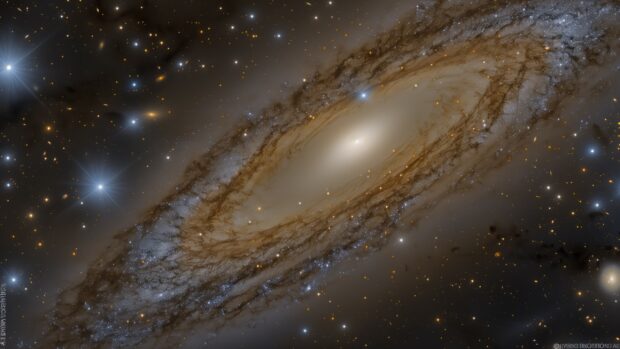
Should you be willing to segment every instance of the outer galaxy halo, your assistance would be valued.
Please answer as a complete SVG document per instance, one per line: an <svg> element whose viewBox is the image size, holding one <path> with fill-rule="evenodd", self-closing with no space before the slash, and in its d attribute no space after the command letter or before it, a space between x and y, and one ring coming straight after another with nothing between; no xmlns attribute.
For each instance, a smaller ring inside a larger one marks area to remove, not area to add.
<svg viewBox="0 0 620 349"><path fill-rule="evenodd" d="M166 164L184 155L190 161L178 180L173 175L133 170L130 165L111 171L89 172L90 150L74 151L71 160L80 169L75 191L45 199L27 212L24 224L4 224L16 242L20 227L37 237L37 252L61 243L60 237L42 239L40 230L56 231L80 213L79 229L86 232L91 223L102 231L122 228L122 232L83 239L101 245L60 280L38 281L37 277L21 275L13 262L1 265L11 277L4 287L28 305L28 288L39 288L37 299L50 313L32 310L43 323L28 340L22 332L9 338L28 347L88 348L155 347L552 347L578 343L600 343L620 347L618 300L620 285L620 227L616 221L618 132L620 1L430 1L418 1L355 44L292 87L236 119L213 118L208 129L190 131L198 137L209 136L209 145L170 146L157 157ZM177 55L168 54L155 64L143 63L113 95L122 95L123 113L108 109L115 103L101 101L99 85L85 83L84 92L55 91L61 104L72 95L77 106L119 132L94 139L104 164L123 157L104 156L121 137L136 137L143 144L159 143L175 128L169 119L182 112L200 120L202 113L190 109L197 88L180 85L193 74L218 64L201 62L191 42L211 42L212 25L201 24L199 34L180 41ZM134 36L133 22L148 23L150 5L111 4L94 3L102 29L107 25L122 38L114 44L124 62L168 44L164 28ZM261 6L226 2L208 11L234 11L235 16L207 18L223 28L214 36L237 35L250 41L267 36L270 45L289 44L313 32L277 29L264 35L260 29L271 10L256 11ZM160 178L164 198L135 199L131 210L126 192L138 193L122 179ZM47 109L56 107L24 76L20 102ZM330 2L301 4L315 23L338 5L343 13L355 5ZM42 207L55 200L74 203L52 212L50 223L36 227ZM133 163L141 163L158 147L127 146ZM47 122L41 132L49 134L71 129L70 117L62 124ZM193 20L201 5L168 5ZM240 56L230 60L234 69L261 65ZM27 185L12 168L7 188ZM222 103L212 110L234 113L239 102ZM108 50L109 40L100 39L88 54ZM94 103L78 102L82 92L107 111L100 113ZM157 202L140 219L130 213ZM73 149L67 137L46 140ZM149 129L167 121L171 129L155 133ZM172 102L158 87L171 83ZM268 58L282 50L267 46L263 51ZM249 87L255 95L263 82L259 79ZM106 222L106 215L123 218L123 223ZM6 157L20 149L11 144ZM29 124L25 116L14 128ZM42 157L57 159L50 149ZM227 84L218 80L216 90Z"/></svg>

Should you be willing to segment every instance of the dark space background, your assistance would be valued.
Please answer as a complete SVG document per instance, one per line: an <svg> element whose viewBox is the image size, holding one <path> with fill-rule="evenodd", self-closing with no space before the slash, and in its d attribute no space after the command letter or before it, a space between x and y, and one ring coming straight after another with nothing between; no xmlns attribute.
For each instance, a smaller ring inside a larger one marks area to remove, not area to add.
<svg viewBox="0 0 620 349"><path fill-rule="evenodd" d="M32 347L45 328L45 317L61 290L79 280L94 257L105 247L115 233L137 220L146 209L171 189L190 160L201 153L239 119L288 94L308 76L393 24L416 5L408 1L1 1L0 10L0 277L7 290L7 347ZM620 265L619 180L620 122L620 74L617 69L591 76L565 108L562 119L550 120L532 132L532 142L516 152L513 162L489 176L473 190L455 194L412 227L403 227L393 245L365 258L343 262L316 286L316 295L279 305L244 322L232 323L216 335L200 334L187 339L186 346L235 347L473 347L551 347L552 343L597 342L620 343L620 295L603 289L600 278L604 266Z"/></svg>

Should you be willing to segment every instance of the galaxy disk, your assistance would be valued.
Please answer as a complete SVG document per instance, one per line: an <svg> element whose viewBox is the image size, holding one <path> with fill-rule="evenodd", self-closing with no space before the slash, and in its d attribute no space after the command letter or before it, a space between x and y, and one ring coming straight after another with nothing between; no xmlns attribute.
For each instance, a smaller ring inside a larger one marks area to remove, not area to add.
<svg viewBox="0 0 620 349"><path fill-rule="evenodd" d="M198 324L214 330L233 319L255 315L288 297L303 297L314 278L343 260L379 249L391 239L396 225L415 222L453 192L482 183L485 175L511 161L510 150L519 146L540 121L555 117L564 100L580 88L577 83L583 71L603 65L612 46L617 45L619 4L614 1L486 1L462 2L422 1L414 12L403 17L397 25L304 82L289 98L278 101L245 119L191 164L174 191L149 211L142 220L122 233L90 267L82 282L62 292L43 342L60 347L135 346L170 345L182 341L183 333ZM603 281L612 289L615 270L609 269ZM97 191L106 191L106 184L98 184Z"/></svg>

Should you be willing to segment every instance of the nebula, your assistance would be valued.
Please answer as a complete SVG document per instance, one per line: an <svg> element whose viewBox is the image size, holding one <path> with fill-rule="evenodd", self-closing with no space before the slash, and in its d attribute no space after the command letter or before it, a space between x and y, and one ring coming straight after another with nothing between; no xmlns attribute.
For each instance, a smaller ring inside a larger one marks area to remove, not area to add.
<svg viewBox="0 0 620 349"><path fill-rule="evenodd" d="M82 282L62 292L43 343L63 347L148 345L179 342L184 332L198 327L216 329L229 320L260 312L267 306L288 297L301 297L317 274L328 270L341 259L381 248L399 224L410 224L455 190L477 185L486 174L510 160L510 153L539 121L556 116L562 101L576 91L582 70L601 65L618 36L618 1L527 1L461 2L425 1L395 26L324 71L317 73L288 97L241 121L233 131L191 164L173 192L151 210L140 223L117 235L104 254L95 260Z"/></svg>

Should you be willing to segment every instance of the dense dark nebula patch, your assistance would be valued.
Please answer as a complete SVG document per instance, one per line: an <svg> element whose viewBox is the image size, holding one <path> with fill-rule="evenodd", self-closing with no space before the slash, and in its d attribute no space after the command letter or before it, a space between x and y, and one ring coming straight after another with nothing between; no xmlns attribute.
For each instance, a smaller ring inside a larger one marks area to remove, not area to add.
<svg viewBox="0 0 620 349"><path fill-rule="evenodd" d="M611 1L591 3L564 1L470 3L433 1L420 3L416 12L328 69L317 73L289 97L250 117L191 164L175 191L150 211L142 221L121 234L89 270L83 281L62 293L44 343L64 347L172 344L196 324L217 329L227 320L258 312L284 297L302 295L315 276L350 255L367 253L383 247L397 222L413 222L454 191L467 187L511 159L509 150L519 145L540 120L556 117L557 108L578 89L577 82L582 70L604 64L618 36L618 3ZM357 155L359 144L369 148L377 162L369 164L360 159L364 174L344 175L342 164ZM367 117L370 130L341 143L330 134L347 134L347 117ZM391 115L408 131L396 137L394 130L380 132L385 115L365 115L375 107ZM323 158L324 153L335 158L317 165L328 173L307 173L303 159ZM284 180L290 172L300 174L290 183ZM302 199L290 197L297 189ZM390 100L389 109L380 103Z"/></svg>

